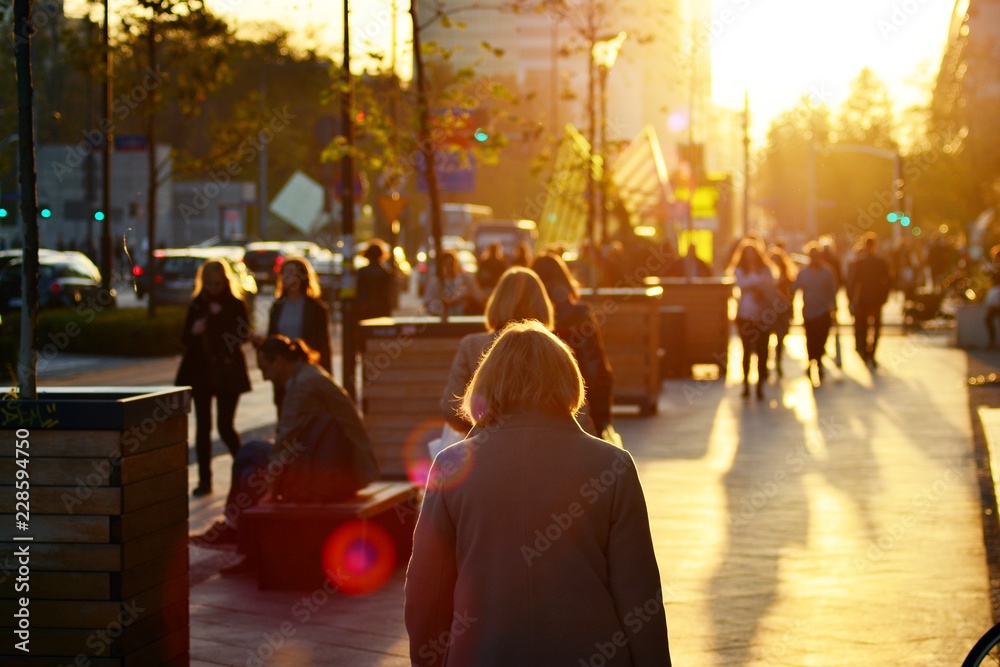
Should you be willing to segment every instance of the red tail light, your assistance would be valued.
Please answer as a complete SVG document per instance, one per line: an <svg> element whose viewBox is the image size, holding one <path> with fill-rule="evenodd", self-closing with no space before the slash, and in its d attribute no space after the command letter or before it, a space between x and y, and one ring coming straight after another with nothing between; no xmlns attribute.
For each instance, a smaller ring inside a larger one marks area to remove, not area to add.
<svg viewBox="0 0 1000 667"><path fill-rule="evenodd" d="M132 267L132 272L133 276L137 277L141 277L144 273L143 268L137 265Z"/></svg>
<svg viewBox="0 0 1000 667"><path fill-rule="evenodd" d="M280 273L283 264L285 260L285 257L281 255L278 255L275 260L273 269L275 274Z"/></svg>
<svg viewBox="0 0 1000 667"><path fill-rule="evenodd" d="M161 275L156 275L154 279L154 281L158 284L163 282L163 276Z"/></svg>
<svg viewBox="0 0 1000 667"><path fill-rule="evenodd" d="M61 284L57 282L50 283L49 291L53 294L57 294L61 293L62 289L63 289Z"/></svg>

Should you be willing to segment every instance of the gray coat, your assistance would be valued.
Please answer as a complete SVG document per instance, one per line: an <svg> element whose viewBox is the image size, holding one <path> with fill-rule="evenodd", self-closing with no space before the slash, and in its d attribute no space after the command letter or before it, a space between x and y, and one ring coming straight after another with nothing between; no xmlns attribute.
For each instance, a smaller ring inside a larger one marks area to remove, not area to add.
<svg viewBox="0 0 1000 667"><path fill-rule="evenodd" d="M433 464L414 537L413 551L407 572L405 617L412 665L548 667L558 665L600 664L611 666L660 667L671 665L661 585L653 549L645 501L633 460L627 452L584 433L573 419L534 412L509 416L440 453Z"/></svg>

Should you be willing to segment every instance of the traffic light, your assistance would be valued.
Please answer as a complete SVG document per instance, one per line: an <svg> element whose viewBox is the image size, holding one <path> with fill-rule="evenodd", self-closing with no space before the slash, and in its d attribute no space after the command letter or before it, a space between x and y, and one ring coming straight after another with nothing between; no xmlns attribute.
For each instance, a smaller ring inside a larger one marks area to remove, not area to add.
<svg viewBox="0 0 1000 667"><path fill-rule="evenodd" d="M44 219L48 219L52 217L52 212L50 208L45 205L41 205L38 212L40 218Z"/></svg>
<svg viewBox="0 0 1000 667"><path fill-rule="evenodd" d="M104 212L100 210L96 210L93 215L93 219L96 221L100 222L104 220L105 216Z"/></svg>
<svg viewBox="0 0 1000 667"><path fill-rule="evenodd" d="M896 212L891 212L887 214L886 218L888 222L893 223L897 222L901 216Z"/></svg>
<svg viewBox="0 0 1000 667"><path fill-rule="evenodd" d="M909 226L911 221L909 217L905 215L903 215L900 219L900 223L902 227L907 227Z"/></svg>
<svg viewBox="0 0 1000 667"><path fill-rule="evenodd" d="M489 136L486 130L480 127L476 129L473 135L474 139L478 142L482 143L488 140Z"/></svg>
<svg viewBox="0 0 1000 667"><path fill-rule="evenodd" d="M9 214L7 208L2 206L0 206L0 218L7 218Z"/></svg>

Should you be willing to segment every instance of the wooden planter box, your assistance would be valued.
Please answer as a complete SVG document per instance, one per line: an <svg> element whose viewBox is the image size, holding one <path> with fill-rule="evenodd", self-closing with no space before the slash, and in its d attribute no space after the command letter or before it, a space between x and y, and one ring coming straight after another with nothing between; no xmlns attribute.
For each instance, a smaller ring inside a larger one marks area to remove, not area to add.
<svg viewBox="0 0 1000 667"><path fill-rule="evenodd" d="M732 295L733 278L694 278L689 281L679 278L647 278L647 283L662 287L661 306L665 308L684 308L684 349L679 351L663 348L664 355L676 354L683 358L688 377L693 364L709 364L719 366L719 377L725 379L728 363L728 348L730 335L729 302Z"/></svg>
<svg viewBox="0 0 1000 667"><path fill-rule="evenodd" d="M661 385L659 355L659 311L661 291L659 287L644 288L601 288L595 296L590 289L581 290L582 296L593 308L603 336L607 355L614 374L614 405L638 405L642 415L655 414Z"/></svg>
<svg viewBox="0 0 1000 667"><path fill-rule="evenodd" d="M431 463L426 443L440 436L444 421L439 402L446 385L450 369L461 338L468 334L486 331L483 316L461 316L443 322L437 317L382 318L362 321L359 325L361 343L362 385L360 404L366 425L383 478L422 481Z"/></svg>
<svg viewBox="0 0 1000 667"><path fill-rule="evenodd" d="M36 401L21 401L9 395L2 405L0 451L0 563L7 565L0 574L0 614L9 639L0 645L0 663L7 665L53 665L136 666L189 664L189 616L187 480L189 390L183 387L42 388ZM17 643L27 636L29 653L17 649ZM25 607L29 617L25 623L15 617ZM28 625L28 635L16 635L19 626ZM27 551L27 564L17 554Z"/></svg>

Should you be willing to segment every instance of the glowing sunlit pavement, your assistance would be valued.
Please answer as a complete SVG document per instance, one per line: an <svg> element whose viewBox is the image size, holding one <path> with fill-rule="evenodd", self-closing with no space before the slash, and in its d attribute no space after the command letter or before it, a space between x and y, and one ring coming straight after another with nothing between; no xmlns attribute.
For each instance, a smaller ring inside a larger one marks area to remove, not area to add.
<svg viewBox="0 0 1000 667"><path fill-rule="evenodd" d="M615 425L638 462L647 497L662 576L674 663L693 667L788 665L957 665L990 622L988 582L972 449L964 353L948 347L944 338L884 336L877 371L869 372L852 352L851 337L844 338L845 362L842 372L830 365L823 385L814 388L802 373L804 352L800 335L788 338L784 379L767 383L765 401L740 398L738 357L730 360L728 382L691 380L665 382L657 416L648 419L620 413ZM338 665L391 667L409 665L403 618L402 570L397 568L380 588L366 595L349 595L331 585L304 592L257 592L254 577L220 577L209 567L232 555L192 548L191 645L192 665ZM192 529L218 512L221 496L192 504ZM365 569L371 547L343 541L347 566ZM217 488L228 487L228 456L215 459Z"/></svg>

